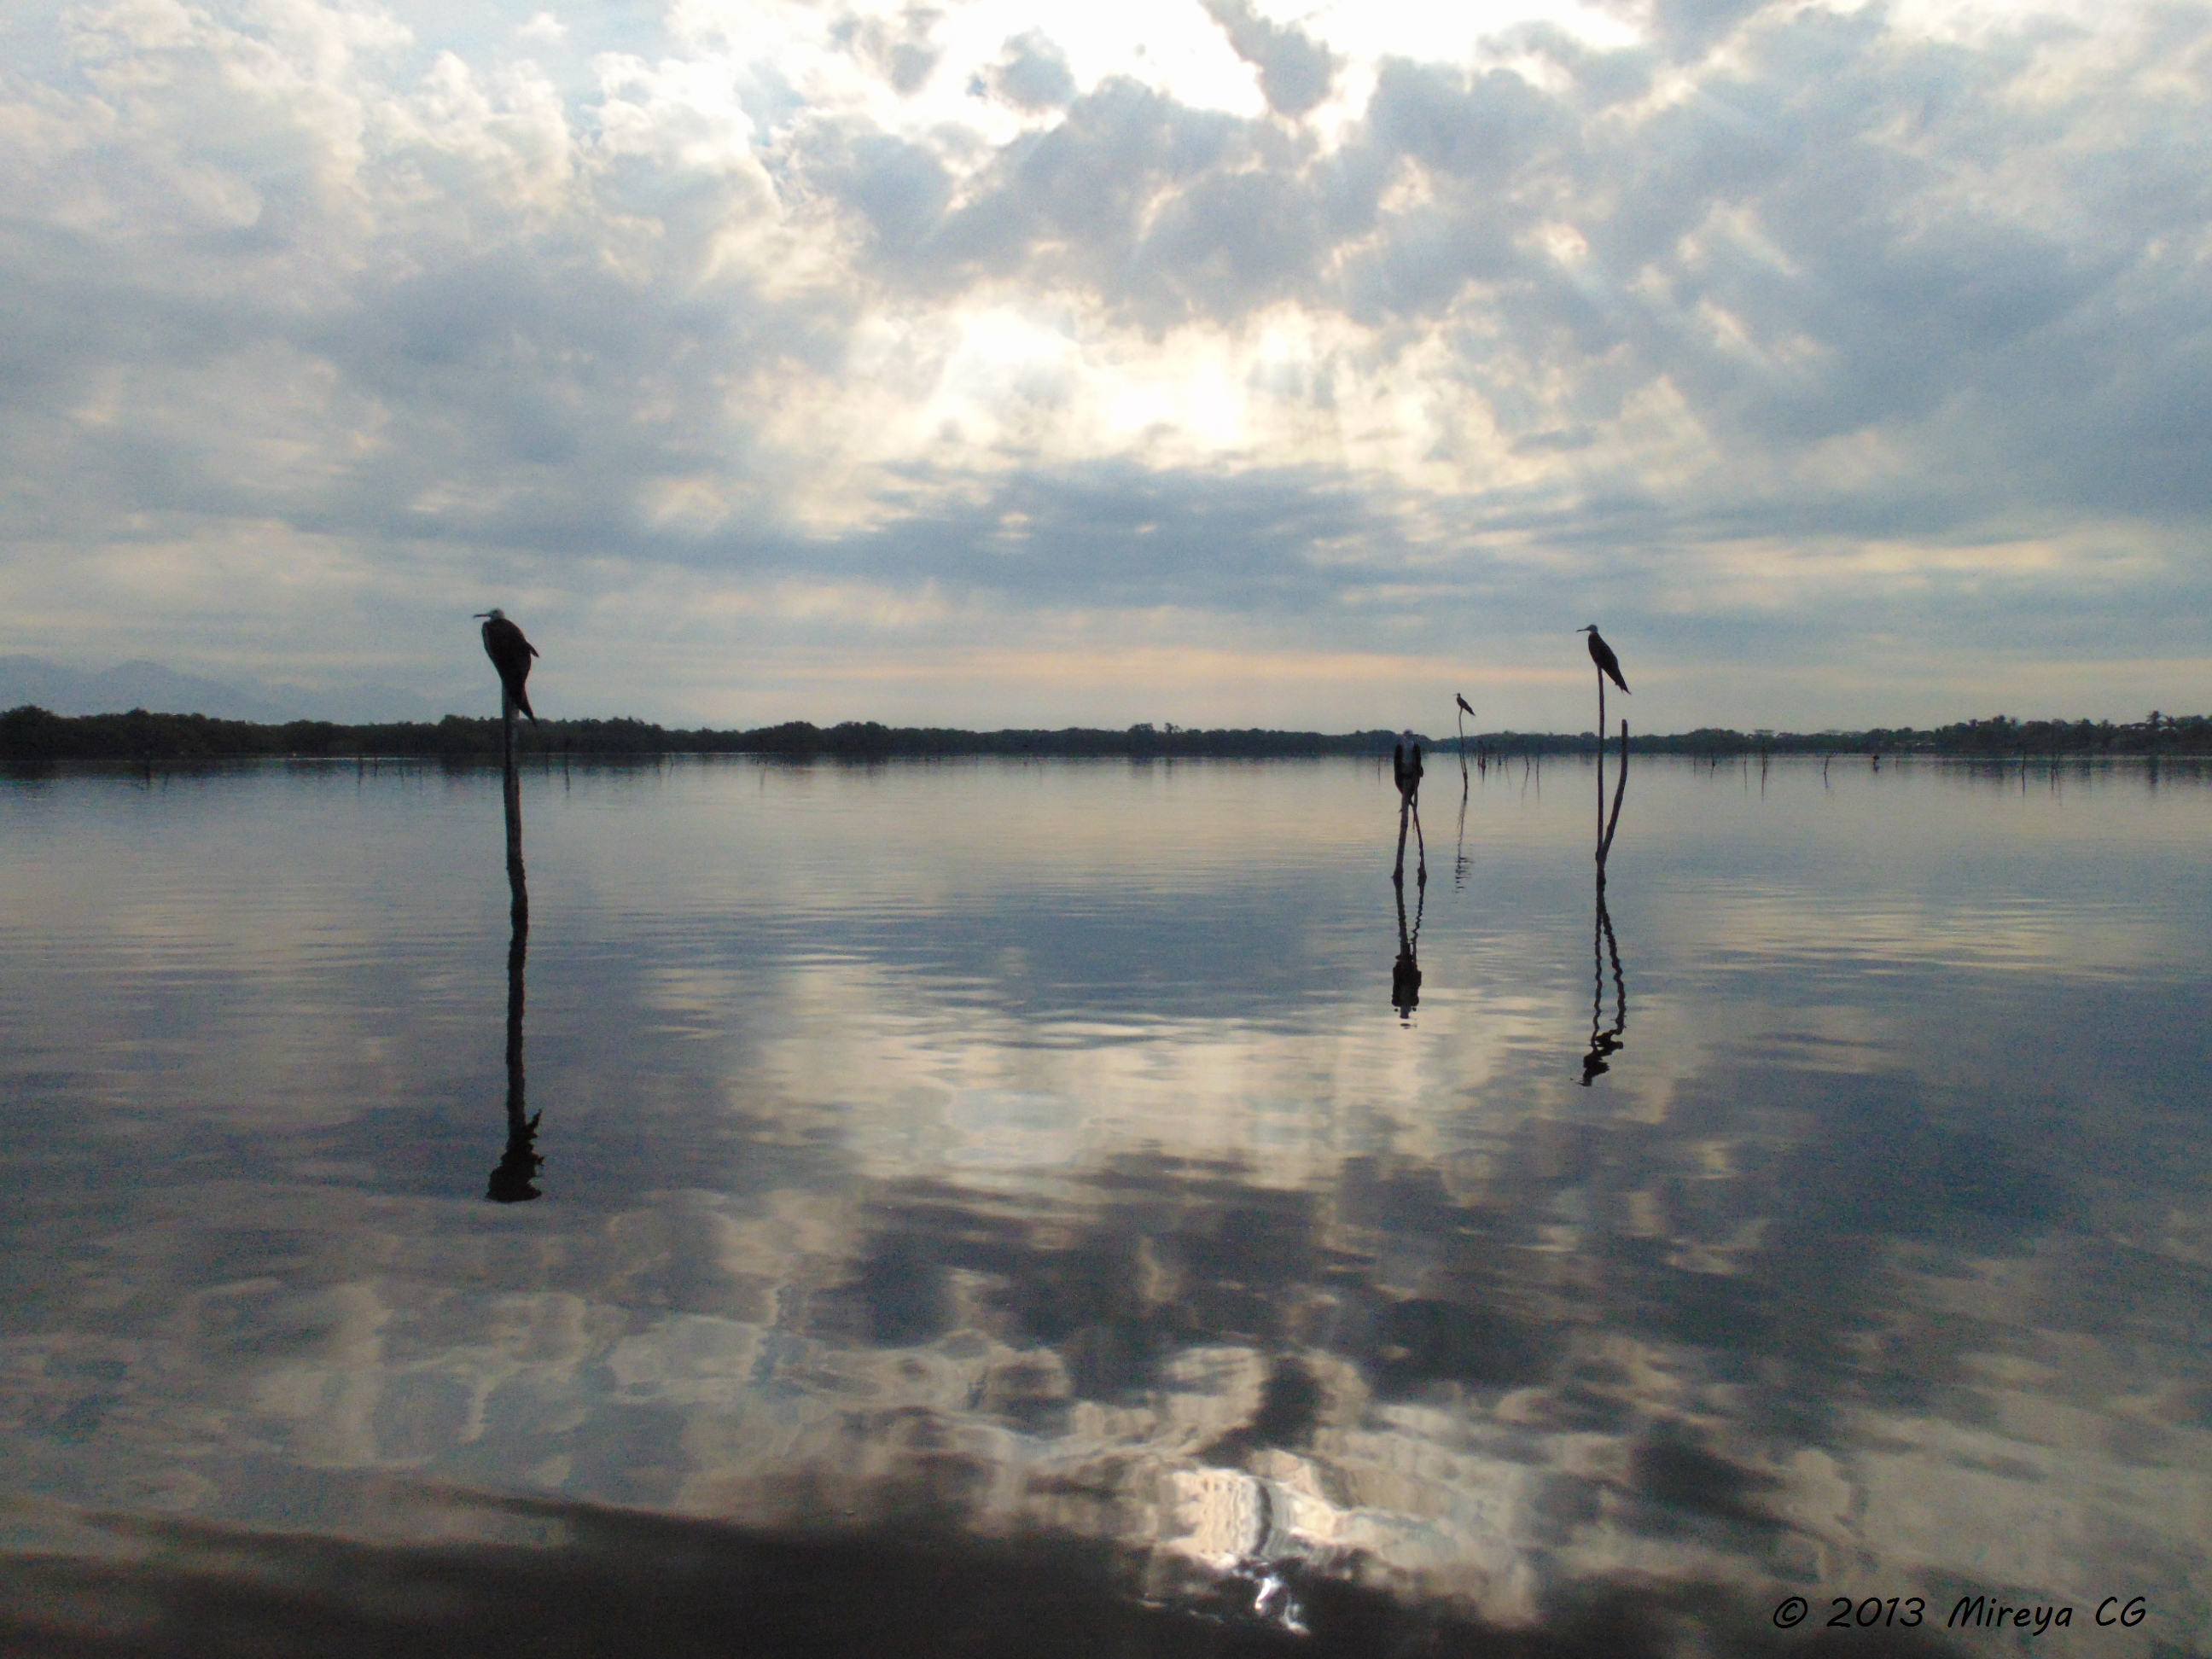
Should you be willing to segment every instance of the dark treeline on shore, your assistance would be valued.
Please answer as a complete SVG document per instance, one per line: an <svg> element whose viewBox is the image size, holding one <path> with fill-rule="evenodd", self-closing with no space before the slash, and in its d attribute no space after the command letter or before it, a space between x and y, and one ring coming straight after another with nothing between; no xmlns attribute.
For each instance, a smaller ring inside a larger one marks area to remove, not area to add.
<svg viewBox="0 0 2212 1659"><path fill-rule="evenodd" d="M1270 758L1386 755L1401 734L1380 730L1338 734L1260 730L1158 728L969 731L847 723L824 729L800 721L749 731L668 728L629 718L601 720L545 720L523 729L522 750L533 757L753 753L792 759L866 760L995 756L1123 758ZM319 721L264 724L143 711L65 718L27 704L0 715L0 759L17 767L64 760L106 760L143 763L272 757L424 758L472 766L500 757L500 721L449 715L438 723L337 724ZM1632 735L1635 752L1711 757L1750 754L1925 754L2002 759L2112 755L2212 756L2212 717L2153 714L2142 722L2020 721L2003 715L1921 731L1908 727L1810 733L1709 728L1667 736ZM1585 754L1595 750L1596 735L1496 732L1468 735L1469 758ZM1422 738L1441 755L1456 752L1455 738Z"/></svg>

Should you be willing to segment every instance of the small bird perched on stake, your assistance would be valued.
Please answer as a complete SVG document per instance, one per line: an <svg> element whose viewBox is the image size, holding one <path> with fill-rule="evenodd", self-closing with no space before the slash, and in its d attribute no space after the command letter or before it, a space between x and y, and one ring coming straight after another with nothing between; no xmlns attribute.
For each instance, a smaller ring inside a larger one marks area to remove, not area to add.
<svg viewBox="0 0 2212 1659"><path fill-rule="evenodd" d="M1417 807L1419 786L1425 774L1421 748L1418 742L1413 742L1410 747L1401 742L1394 745L1394 780L1401 796L1401 804Z"/></svg>
<svg viewBox="0 0 2212 1659"><path fill-rule="evenodd" d="M500 677L504 690L518 708L535 722L536 718L524 687L532 665L531 659L539 654L518 626L496 607L476 616L483 619L482 635L484 649Z"/></svg>
<svg viewBox="0 0 2212 1659"><path fill-rule="evenodd" d="M1617 656L1599 634L1595 623L1577 630L1589 634L1588 645L1590 657L1599 670L1625 693L1630 690L1622 674Z"/></svg>

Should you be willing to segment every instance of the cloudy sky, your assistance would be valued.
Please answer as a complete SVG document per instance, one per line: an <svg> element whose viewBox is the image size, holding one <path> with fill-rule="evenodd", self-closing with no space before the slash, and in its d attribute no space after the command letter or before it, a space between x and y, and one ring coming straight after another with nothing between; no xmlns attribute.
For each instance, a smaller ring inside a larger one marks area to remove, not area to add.
<svg viewBox="0 0 2212 1659"><path fill-rule="evenodd" d="M1577 0L1121 0L1114 4L628 0L547 9L481 0L98 0L8 11L0 42L0 647L88 667L145 656L187 672L314 684L376 679L494 701L468 612L502 604L541 645L540 709L673 720L1446 726L1455 689L1494 726L1586 727L1591 687L1576 626L1597 620L1624 657L1644 729L1897 722L2212 708L2212 39L2206 5Z"/></svg>

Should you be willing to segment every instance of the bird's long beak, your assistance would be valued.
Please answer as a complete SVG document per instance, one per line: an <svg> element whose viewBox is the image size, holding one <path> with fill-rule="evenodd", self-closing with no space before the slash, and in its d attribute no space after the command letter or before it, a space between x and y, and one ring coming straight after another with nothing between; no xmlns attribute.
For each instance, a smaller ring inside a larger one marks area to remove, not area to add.
<svg viewBox="0 0 2212 1659"><path fill-rule="evenodd" d="M477 619L489 618L490 611L478 613L472 613L472 618Z"/></svg>

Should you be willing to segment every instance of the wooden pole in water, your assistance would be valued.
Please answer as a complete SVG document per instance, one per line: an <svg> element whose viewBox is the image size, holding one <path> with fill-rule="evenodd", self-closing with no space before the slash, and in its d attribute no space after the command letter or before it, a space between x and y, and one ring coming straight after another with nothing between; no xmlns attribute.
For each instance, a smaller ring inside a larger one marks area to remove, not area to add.
<svg viewBox="0 0 2212 1659"><path fill-rule="evenodd" d="M1597 729L1597 858L1601 866L1604 856L1606 795L1604 770L1606 721L1606 679L1601 667L1596 675L1600 716Z"/></svg>
<svg viewBox="0 0 2212 1659"><path fill-rule="evenodd" d="M1602 829L1598 852L1598 882L1601 891L1604 883L1604 871L1617 830L1622 801L1624 798L1628 761L1628 722L1624 719L1620 724L1619 754L1619 768L1610 819ZM1601 760L1601 780L1602 774L1602 763Z"/></svg>
<svg viewBox="0 0 2212 1659"><path fill-rule="evenodd" d="M527 933L528 905L523 852L517 706L512 694L502 689L502 713L503 798L507 870L511 891L511 916L518 937Z"/></svg>

